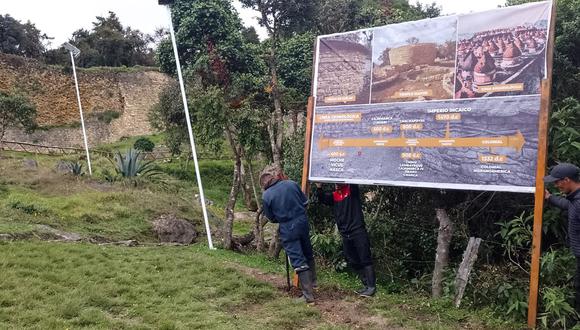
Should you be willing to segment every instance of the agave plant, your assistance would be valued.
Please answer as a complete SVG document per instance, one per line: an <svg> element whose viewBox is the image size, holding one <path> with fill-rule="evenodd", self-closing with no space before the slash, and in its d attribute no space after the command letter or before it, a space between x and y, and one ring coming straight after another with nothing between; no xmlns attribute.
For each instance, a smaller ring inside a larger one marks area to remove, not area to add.
<svg viewBox="0 0 580 330"><path fill-rule="evenodd" d="M72 174L75 176L83 176L84 174L84 172L82 168L83 167L81 163L79 162L70 162L69 165L71 174Z"/></svg>
<svg viewBox="0 0 580 330"><path fill-rule="evenodd" d="M119 150L115 155L113 164L115 165L115 169L118 175L124 178L129 178L133 179L140 178L147 179L153 181L158 180L163 173L157 169L152 161L144 161L140 152L134 149L130 149L123 155Z"/></svg>

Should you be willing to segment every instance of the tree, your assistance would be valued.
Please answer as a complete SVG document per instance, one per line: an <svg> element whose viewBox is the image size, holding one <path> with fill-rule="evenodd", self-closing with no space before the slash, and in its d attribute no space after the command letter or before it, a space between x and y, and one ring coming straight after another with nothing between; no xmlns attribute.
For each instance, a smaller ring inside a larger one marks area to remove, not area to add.
<svg viewBox="0 0 580 330"><path fill-rule="evenodd" d="M188 79L188 95L193 112L192 121L199 142L217 150L225 138L234 156L234 172L226 209L226 217L223 229L224 240L223 244L226 249L233 249L237 244L233 234L234 208L240 191L244 191L245 196L252 196L252 191L246 191L243 163L248 154L254 153L261 140L262 121L259 110L251 107L247 101L256 91L263 90L264 84L259 78L263 76L264 66L260 60L259 47L243 27L240 20L230 2L226 0L180 0L171 8L179 46L178 51ZM164 126L172 131L185 131L185 118L175 111L178 107L171 105L160 105L157 109L163 111L151 117L165 121ZM169 70L173 60L171 45L166 42L161 43L157 57L162 68ZM165 99L165 101L174 103L173 99Z"/></svg>
<svg viewBox="0 0 580 330"><path fill-rule="evenodd" d="M38 30L35 25L29 21L23 24L7 14L5 15L0 15L0 52L27 57L37 58L41 56L45 49L43 42L49 38Z"/></svg>
<svg viewBox="0 0 580 330"><path fill-rule="evenodd" d="M35 106L31 104L27 98L19 94L11 93L0 91L0 144L3 139L7 129L11 127L21 127L29 131L35 130L36 125L36 110Z"/></svg>
<svg viewBox="0 0 580 330"><path fill-rule="evenodd" d="M283 39L280 44L277 65L280 78L279 82L282 98L281 102L286 114L291 116L292 121L292 133L298 132L299 115L305 113L308 98L311 93L312 67L313 47L315 39L313 33L308 33L297 34L291 37Z"/></svg>
<svg viewBox="0 0 580 330"><path fill-rule="evenodd" d="M150 66L154 64L154 51L149 47L165 32L159 31L156 36L150 36L130 27L123 27L117 16L114 12L109 12L107 17L97 16L95 21L91 30L81 29L74 32L69 42L73 44L82 51L77 61L77 65L81 67L106 66L112 67L141 65ZM55 49L46 52L45 57L45 61L49 64L53 64L68 65L69 59L65 50L59 49Z"/></svg>
<svg viewBox="0 0 580 330"><path fill-rule="evenodd" d="M269 90L271 92L273 103L273 111L271 112L267 122L267 126L272 152L273 161L274 165L280 169L283 169L283 158L284 122L283 118L284 114L282 100L283 96L279 79L278 66L278 53L281 40L284 36L288 36L296 32L305 31L309 25L310 19L315 7L313 2L308 0L294 0L290 1L278 0L241 0L242 4L247 7L252 8L260 13L259 23L267 29L270 39L267 44L269 49L266 55L270 75Z"/></svg>

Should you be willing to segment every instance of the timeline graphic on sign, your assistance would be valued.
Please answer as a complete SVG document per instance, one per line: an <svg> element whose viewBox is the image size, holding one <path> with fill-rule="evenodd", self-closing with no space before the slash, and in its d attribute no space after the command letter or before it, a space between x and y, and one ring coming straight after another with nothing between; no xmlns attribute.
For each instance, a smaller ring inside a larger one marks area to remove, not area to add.
<svg viewBox="0 0 580 330"><path fill-rule="evenodd" d="M545 74L547 32L550 3L542 2L475 14L445 17L386 26L373 29L319 37L318 41L315 77L316 104L313 119L309 179L313 181L345 182L442 188L534 192L538 139L538 118L540 106L540 83Z"/></svg>

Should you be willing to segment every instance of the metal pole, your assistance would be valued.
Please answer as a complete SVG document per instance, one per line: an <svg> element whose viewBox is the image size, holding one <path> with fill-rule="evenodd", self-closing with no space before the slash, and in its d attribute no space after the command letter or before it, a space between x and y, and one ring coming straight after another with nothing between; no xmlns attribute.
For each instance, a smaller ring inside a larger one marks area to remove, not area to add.
<svg viewBox="0 0 580 330"><path fill-rule="evenodd" d="M89 173L92 177L92 170L88 145L87 135L86 132L84 120L82 107L79 88L76 71L74 57L73 52L69 51L71 59L75 84L76 91L80 115L82 129L84 141L85 150L86 150L87 161Z"/></svg>
<svg viewBox="0 0 580 330"><path fill-rule="evenodd" d="M186 119L189 137L195 169L197 181L199 189L200 200L205 224L209 248L213 250L214 248L211 235L203 188L199 168L198 161L191 123L187 100L179 57L175 35L170 6L167 7L169 13L170 23L170 32L174 53L182 98Z"/></svg>

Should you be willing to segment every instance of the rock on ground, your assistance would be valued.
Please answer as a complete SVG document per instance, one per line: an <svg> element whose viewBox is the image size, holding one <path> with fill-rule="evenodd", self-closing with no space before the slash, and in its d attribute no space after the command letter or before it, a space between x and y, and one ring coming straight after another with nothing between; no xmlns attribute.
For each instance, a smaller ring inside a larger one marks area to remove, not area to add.
<svg viewBox="0 0 580 330"><path fill-rule="evenodd" d="M153 230L160 242L167 243L172 243L189 244L193 243L197 235L195 228L191 223L185 220L179 219L174 215L168 214L170 215L162 215L153 221Z"/></svg>
<svg viewBox="0 0 580 330"><path fill-rule="evenodd" d="M38 164L36 160L32 159L24 159L23 162L23 167L28 170L35 170L38 168Z"/></svg>

